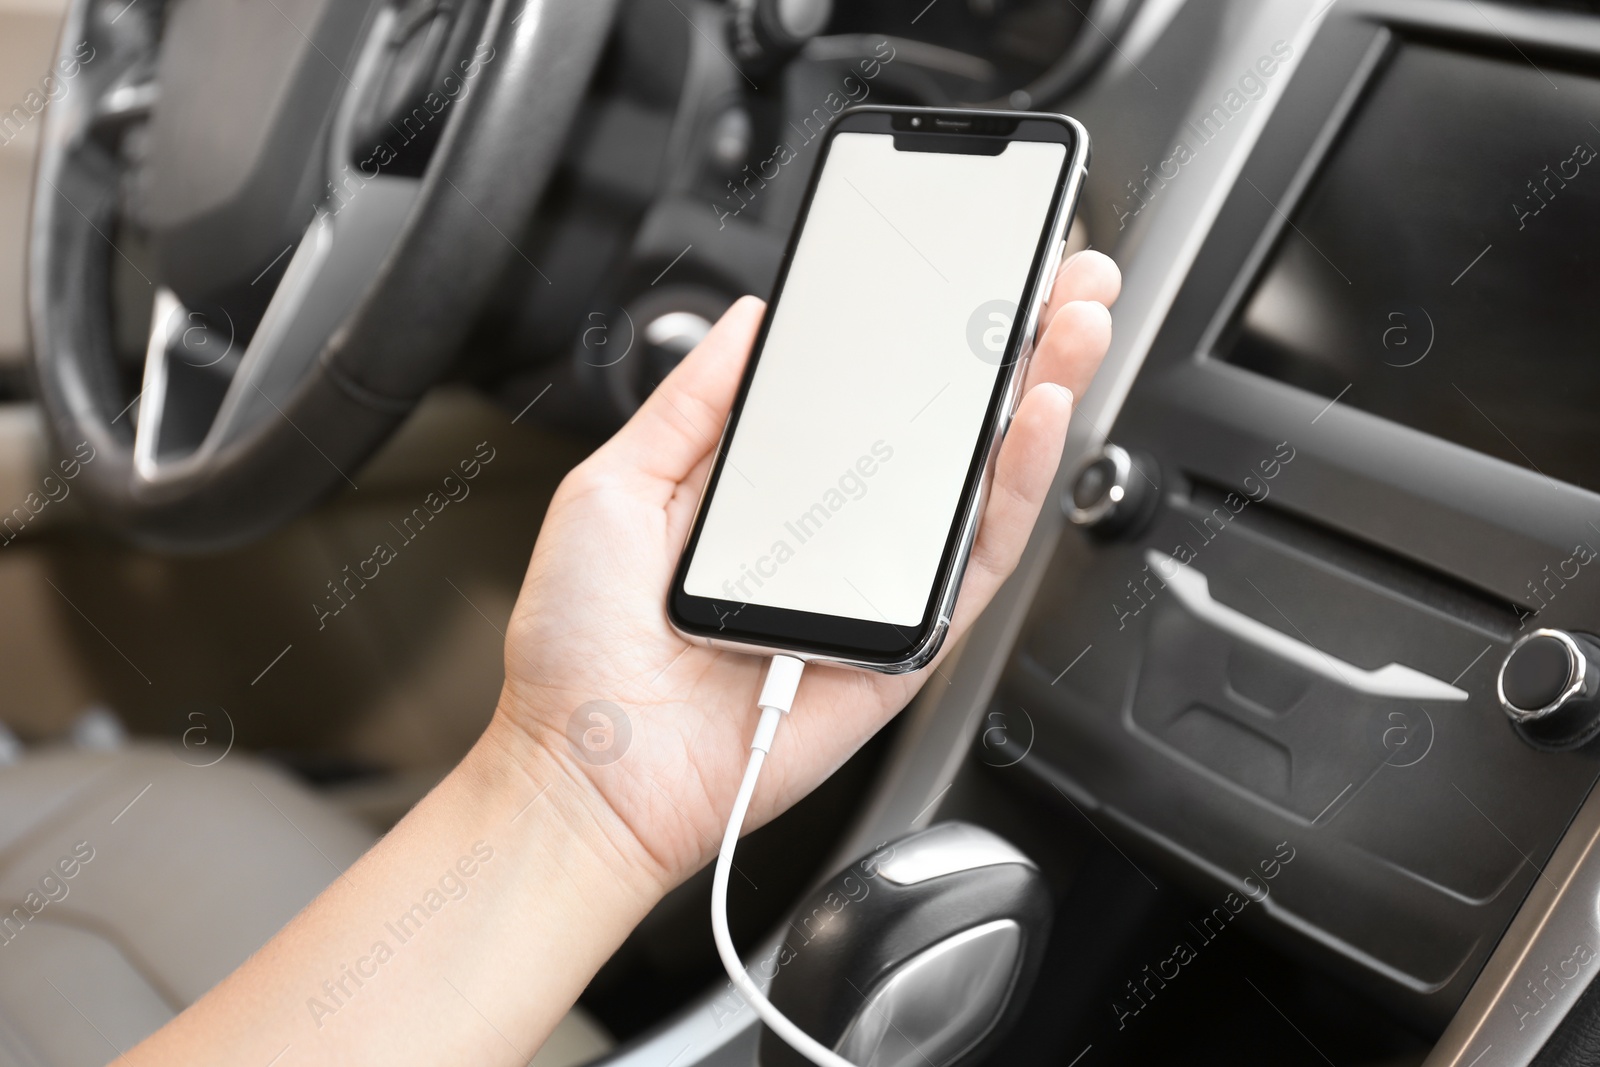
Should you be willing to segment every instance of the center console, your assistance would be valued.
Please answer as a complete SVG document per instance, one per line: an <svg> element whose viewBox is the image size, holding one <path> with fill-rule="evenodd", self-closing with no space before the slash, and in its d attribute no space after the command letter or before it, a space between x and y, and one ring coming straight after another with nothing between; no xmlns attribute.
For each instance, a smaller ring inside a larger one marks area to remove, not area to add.
<svg viewBox="0 0 1600 1067"><path fill-rule="evenodd" d="M1600 364L1592 350L1600 329L1600 256L1600 19L1527 7L1421 0L1337 3L1325 16L1224 199L1107 435L1119 450L1092 478L1091 497L1121 469L1129 493L1156 501L1134 522L1066 531L1048 565L991 708L1032 722L1037 739L1021 766L1140 857L1204 885L1245 889L1251 869L1286 842L1297 858L1261 905L1277 935L1435 1032L1456 1013L1534 887L1557 879L1545 870L1600 774L1596 751L1535 744L1507 715L1496 681L1508 649L1535 629L1600 633ZM1178 131L1175 149L1133 183L1137 194L1155 204L1233 111L1226 97Z"/></svg>

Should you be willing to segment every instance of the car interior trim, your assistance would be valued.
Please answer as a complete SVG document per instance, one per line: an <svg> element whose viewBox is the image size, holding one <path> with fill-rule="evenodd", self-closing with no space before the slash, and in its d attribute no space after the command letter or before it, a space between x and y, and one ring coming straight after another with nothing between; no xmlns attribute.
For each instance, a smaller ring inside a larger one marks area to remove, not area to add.
<svg viewBox="0 0 1600 1067"><path fill-rule="evenodd" d="M1487 1067L1490 1050L1496 1067L1519 1067L1530 1063L1586 990L1600 968L1593 967L1600 902L1600 791L1591 793L1462 1004L1422 1067ZM1580 945L1590 951L1589 962L1570 975L1562 969Z"/></svg>
<svg viewBox="0 0 1600 1067"><path fill-rule="evenodd" d="M949 874L981 867L1005 864L1020 864L1031 867L1036 866L1031 859L1004 839L966 823L950 822L929 829L897 845L893 855L877 866L878 873L886 879L900 885L911 885Z"/></svg>
<svg viewBox="0 0 1600 1067"><path fill-rule="evenodd" d="M1574 697L1584 692L1588 684L1588 660L1573 638L1564 631L1550 628L1541 628L1531 632L1518 640L1507 653L1507 663L1518 649L1534 640L1551 639L1558 641L1566 651L1569 668L1569 680L1558 695L1543 707L1528 709L1513 704L1506 694L1504 668L1496 677L1496 695L1501 705L1510 717L1519 722L1536 721L1558 710Z"/></svg>
<svg viewBox="0 0 1600 1067"><path fill-rule="evenodd" d="M1387 698L1459 702L1467 700L1469 695L1464 689L1394 661L1376 669L1366 669L1331 656L1306 642L1290 636L1212 598L1206 575L1166 554L1152 549L1145 557L1180 601L1195 615L1219 629L1274 656L1361 693Z"/></svg>

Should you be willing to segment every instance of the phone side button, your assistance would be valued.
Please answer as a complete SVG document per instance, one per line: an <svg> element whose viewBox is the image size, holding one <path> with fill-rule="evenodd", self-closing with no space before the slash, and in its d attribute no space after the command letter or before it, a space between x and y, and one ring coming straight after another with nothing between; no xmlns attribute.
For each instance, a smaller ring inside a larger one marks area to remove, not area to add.
<svg viewBox="0 0 1600 1067"><path fill-rule="evenodd" d="M1016 412L1019 407L1024 390L1028 371L1032 356L1032 351L1022 359L1018 369L1014 385L1010 388L1010 395L1006 402L1000 426L1002 436L1006 433Z"/></svg>
<svg viewBox="0 0 1600 1067"><path fill-rule="evenodd" d="M1064 239L1056 247L1051 257L1047 270L1043 273L1034 309L1034 322L1038 324L1043 322L1044 311L1053 292L1056 276L1063 261L1066 244Z"/></svg>

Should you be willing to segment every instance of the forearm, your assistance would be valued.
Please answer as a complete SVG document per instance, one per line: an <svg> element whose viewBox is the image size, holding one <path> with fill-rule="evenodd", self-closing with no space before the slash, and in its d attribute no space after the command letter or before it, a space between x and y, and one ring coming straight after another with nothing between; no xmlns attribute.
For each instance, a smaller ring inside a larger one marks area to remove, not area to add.
<svg viewBox="0 0 1600 1067"><path fill-rule="evenodd" d="M498 720L467 758L392 831L235 973L126 1057L135 1064L239 1063L348 1064L526 1063L579 995L588 980L665 889L653 870L622 846L587 784L563 770L559 761Z"/></svg>

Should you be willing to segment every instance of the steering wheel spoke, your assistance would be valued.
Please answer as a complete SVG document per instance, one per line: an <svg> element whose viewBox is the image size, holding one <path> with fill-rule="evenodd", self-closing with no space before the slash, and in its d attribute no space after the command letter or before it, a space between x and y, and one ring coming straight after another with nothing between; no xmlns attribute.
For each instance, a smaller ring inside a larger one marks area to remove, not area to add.
<svg viewBox="0 0 1600 1067"><path fill-rule="evenodd" d="M57 61L81 80L42 120L37 185L72 195L34 195L28 259L31 323L42 407L58 446L91 442L101 457L85 475L84 497L111 526L143 543L190 550L256 537L340 487L450 365L516 246L503 235L524 229L554 169L610 30L616 0L550 5L538 0L484 0L430 12L423 67L399 20L420 17L413 0L300 0L291 8L197 0L129 12L121 0L69 0ZM141 276L154 294L140 393L133 398L117 353L118 258L133 233L152 250ZM122 417L137 403L131 436Z"/></svg>
<svg viewBox="0 0 1600 1067"><path fill-rule="evenodd" d="M248 347L204 448L222 448L238 440L261 419L280 415L335 330L350 314L378 275L383 262L417 198L419 182L409 179L380 177L372 180L335 214L326 212L308 227Z"/></svg>
<svg viewBox="0 0 1600 1067"><path fill-rule="evenodd" d="M264 419L281 418L326 344L376 278L416 200L420 182L413 178L353 175L346 161L355 154L351 130L366 88L371 87L398 14L393 8L380 10L351 75L352 90L340 104L329 138L327 196L300 238L278 254L289 261L247 345L238 345L235 324L225 308L216 316L186 309L172 290L162 287L155 298L134 453L134 475L145 483L156 483L191 474L213 462L218 451L241 440ZM278 263L274 259L251 284L260 284ZM156 87L147 84L137 96L154 98ZM107 95L108 102L129 91L123 86Z"/></svg>
<svg viewBox="0 0 1600 1067"><path fill-rule="evenodd" d="M175 453L190 452L208 427L237 358L232 359L233 337L213 329L202 314L189 311L169 288L159 287L154 298L136 421L133 469L145 481L159 480L163 460Z"/></svg>

